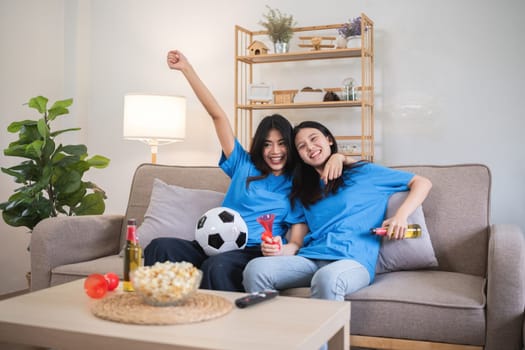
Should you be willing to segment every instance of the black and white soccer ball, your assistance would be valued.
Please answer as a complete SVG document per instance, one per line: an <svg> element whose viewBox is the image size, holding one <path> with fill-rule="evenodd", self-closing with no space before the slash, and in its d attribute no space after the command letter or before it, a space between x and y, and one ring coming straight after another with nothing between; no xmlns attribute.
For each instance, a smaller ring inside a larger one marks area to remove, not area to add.
<svg viewBox="0 0 525 350"><path fill-rule="evenodd" d="M229 251L239 249L243 249L246 245L248 237L248 231L246 223L237 211L226 207L217 207L209 210L201 216L197 223L195 235L195 238L208 256L210 256Z"/></svg>

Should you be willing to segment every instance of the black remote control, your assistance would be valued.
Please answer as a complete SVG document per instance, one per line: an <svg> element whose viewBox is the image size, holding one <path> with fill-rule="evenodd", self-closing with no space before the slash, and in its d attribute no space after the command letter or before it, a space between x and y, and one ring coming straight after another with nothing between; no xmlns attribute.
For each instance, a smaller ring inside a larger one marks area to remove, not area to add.
<svg viewBox="0 0 525 350"><path fill-rule="evenodd" d="M279 292L275 291L262 291L264 292L260 292L252 293L246 296L236 299L235 302L236 306L240 308L244 308L261 302L267 300L271 299L277 296Z"/></svg>

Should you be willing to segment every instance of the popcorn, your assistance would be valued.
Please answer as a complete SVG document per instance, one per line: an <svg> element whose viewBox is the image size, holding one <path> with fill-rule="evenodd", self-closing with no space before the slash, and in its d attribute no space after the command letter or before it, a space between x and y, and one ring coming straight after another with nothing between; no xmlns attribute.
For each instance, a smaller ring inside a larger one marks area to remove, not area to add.
<svg viewBox="0 0 525 350"><path fill-rule="evenodd" d="M145 301L149 304L162 306L163 305L174 305L181 302L195 291L199 287L202 276L202 272L188 262L178 262L174 263L167 261L163 263L158 262L151 266L142 266L135 270L132 275L132 281L135 291L143 296Z"/></svg>

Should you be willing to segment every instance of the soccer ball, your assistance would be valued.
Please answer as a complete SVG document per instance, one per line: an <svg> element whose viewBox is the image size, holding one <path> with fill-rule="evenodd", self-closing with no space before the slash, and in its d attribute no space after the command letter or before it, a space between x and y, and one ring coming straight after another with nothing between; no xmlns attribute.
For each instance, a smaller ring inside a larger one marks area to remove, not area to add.
<svg viewBox="0 0 525 350"><path fill-rule="evenodd" d="M248 232L247 225L238 212L226 207L217 207L209 210L201 216L197 223L195 235L195 238L206 254L210 256L229 251L244 248L246 244L248 236Z"/></svg>

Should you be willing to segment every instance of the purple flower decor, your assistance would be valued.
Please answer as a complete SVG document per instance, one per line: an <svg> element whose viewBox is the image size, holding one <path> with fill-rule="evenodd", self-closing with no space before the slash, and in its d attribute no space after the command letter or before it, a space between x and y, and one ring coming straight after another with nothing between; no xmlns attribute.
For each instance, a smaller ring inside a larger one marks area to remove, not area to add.
<svg viewBox="0 0 525 350"><path fill-rule="evenodd" d="M354 36L361 35L361 18L360 16L352 19L345 23L338 29L338 33L345 38L347 38L351 36Z"/></svg>

